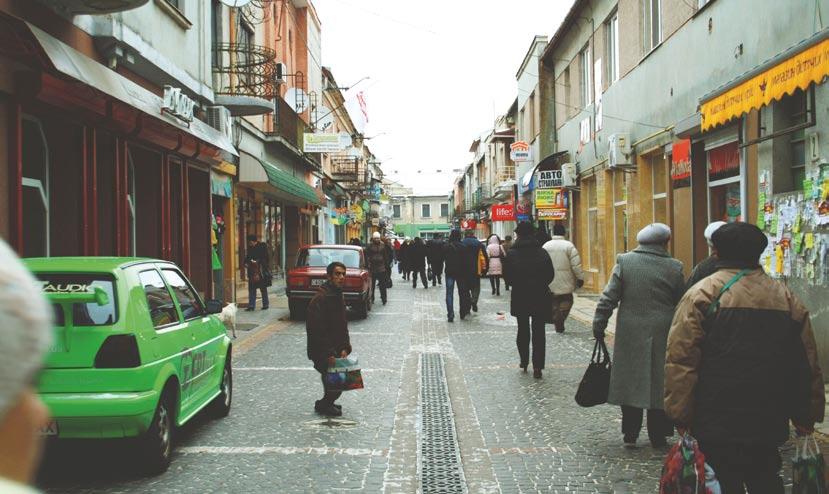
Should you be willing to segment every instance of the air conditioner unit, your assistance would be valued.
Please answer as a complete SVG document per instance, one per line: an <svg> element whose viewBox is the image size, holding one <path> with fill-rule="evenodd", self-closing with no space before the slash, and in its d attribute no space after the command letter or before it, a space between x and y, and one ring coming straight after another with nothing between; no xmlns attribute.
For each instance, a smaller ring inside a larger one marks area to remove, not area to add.
<svg viewBox="0 0 829 494"><path fill-rule="evenodd" d="M207 122L210 126L232 139L232 117L229 109L223 106L211 106L206 108Z"/></svg>
<svg viewBox="0 0 829 494"><path fill-rule="evenodd" d="M287 66L283 63L279 62L275 64L274 81L278 84L282 84L286 83L287 71Z"/></svg>
<svg viewBox="0 0 829 494"><path fill-rule="evenodd" d="M561 167L562 187L569 188L576 187L577 183L577 171L575 163L563 163Z"/></svg>
<svg viewBox="0 0 829 494"><path fill-rule="evenodd" d="M609 136L609 144L608 167L613 168L632 165L630 157L631 157L630 135L626 133L617 133Z"/></svg>

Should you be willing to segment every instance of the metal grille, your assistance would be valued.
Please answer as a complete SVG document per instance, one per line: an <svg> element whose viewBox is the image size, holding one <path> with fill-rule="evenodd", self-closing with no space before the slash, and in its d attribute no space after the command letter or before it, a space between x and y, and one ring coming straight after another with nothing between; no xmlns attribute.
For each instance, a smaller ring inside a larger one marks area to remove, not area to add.
<svg viewBox="0 0 829 494"><path fill-rule="evenodd" d="M421 488L424 494L435 493L462 493L466 492L452 410L444 370L444 363L442 355L438 353L423 353L421 357L421 385L420 408L421 434L419 447Z"/></svg>

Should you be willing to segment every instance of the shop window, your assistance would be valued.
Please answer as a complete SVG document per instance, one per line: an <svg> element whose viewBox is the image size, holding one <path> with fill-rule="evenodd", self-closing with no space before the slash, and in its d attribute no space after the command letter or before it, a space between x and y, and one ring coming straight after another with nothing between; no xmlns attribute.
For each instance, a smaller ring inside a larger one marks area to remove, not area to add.
<svg viewBox="0 0 829 494"><path fill-rule="evenodd" d="M441 217L445 218L449 216L449 204L447 203L442 203L440 206L441 213Z"/></svg>
<svg viewBox="0 0 829 494"><path fill-rule="evenodd" d="M626 174L621 171L615 171L612 173L613 189L614 230L614 245L616 254L624 253L628 251L627 196L626 181Z"/></svg>
<svg viewBox="0 0 829 494"><path fill-rule="evenodd" d="M103 256L112 256L117 255L116 242L116 197L115 193L116 175L116 148L115 137L111 134L96 130L96 146L95 161L97 188L98 249L97 254Z"/></svg>
<svg viewBox="0 0 829 494"><path fill-rule="evenodd" d="M709 182L709 222L720 220L728 222L742 221L742 203L740 161L740 152L738 143L736 141L707 150Z"/></svg>
<svg viewBox="0 0 829 494"><path fill-rule="evenodd" d="M591 93L591 74L592 66L589 46L587 46L579 53L580 67L580 103L582 107L586 107L592 102Z"/></svg>
<svg viewBox="0 0 829 494"><path fill-rule="evenodd" d="M614 13L605 24L606 44L606 51L605 55L607 63L608 85L619 80L620 75L619 60L619 20L618 13Z"/></svg>
<svg viewBox="0 0 829 494"><path fill-rule="evenodd" d="M662 13L661 4L661 0L643 0L643 4L644 52L648 53L661 43L662 39L661 24Z"/></svg>
<svg viewBox="0 0 829 494"><path fill-rule="evenodd" d="M653 222L669 224L669 220L667 198L668 179L667 164L662 154L655 154L650 158L651 166L653 195L652 193L653 207Z"/></svg>
<svg viewBox="0 0 829 494"><path fill-rule="evenodd" d="M212 246L211 239L210 180L209 173L194 167L189 167L187 174L188 199L189 249L189 263L187 276L202 296L208 294L212 283Z"/></svg>
<svg viewBox="0 0 829 494"><path fill-rule="evenodd" d="M162 216L161 210L162 191L161 163L162 157L159 153L137 146L130 145L128 150L130 171L134 188L132 196L133 221L131 225L132 235L131 242L135 255L143 257L162 258L161 234Z"/></svg>
<svg viewBox="0 0 829 494"><path fill-rule="evenodd" d="M45 133L50 162L49 171L49 202L50 256L76 256L88 254L83 249L83 215L81 198L86 193L83 189L84 161L84 127L73 122L51 117L42 120L43 129Z"/></svg>
<svg viewBox="0 0 829 494"><path fill-rule="evenodd" d="M810 104L813 88L808 91L798 90L774 104L773 115L774 113L773 131L782 134L774 139L774 163L775 167L773 180L774 192L778 193L802 190L802 184L806 176L806 130L810 117Z"/></svg>
<svg viewBox="0 0 829 494"><path fill-rule="evenodd" d="M49 245L50 232L49 209L49 151L45 135L40 122L32 118L24 117L22 121L22 129L23 139L22 154L23 168L22 172L23 242L23 255L27 257L38 257L49 256L50 252Z"/></svg>
<svg viewBox="0 0 829 494"><path fill-rule="evenodd" d="M587 216L588 222L588 247L587 251L588 255L587 264L590 269L598 269L600 257L598 235L598 205L597 198L598 192L595 177L585 182L587 190L587 200L588 212Z"/></svg>

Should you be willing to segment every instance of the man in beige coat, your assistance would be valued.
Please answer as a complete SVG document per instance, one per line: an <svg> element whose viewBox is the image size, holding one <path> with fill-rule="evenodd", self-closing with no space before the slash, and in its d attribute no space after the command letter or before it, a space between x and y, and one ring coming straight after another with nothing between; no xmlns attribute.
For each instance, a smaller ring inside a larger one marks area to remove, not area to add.
<svg viewBox="0 0 829 494"><path fill-rule="evenodd" d="M564 324L574 303L573 292L584 284L584 275L580 255L575 246L565 238L565 226L556 223L553 228L553 239L544 244L543 248L551 258L555 271L555 277L549 286L552 296L552 320L557 333L563 333L565 329Z"/></svg>

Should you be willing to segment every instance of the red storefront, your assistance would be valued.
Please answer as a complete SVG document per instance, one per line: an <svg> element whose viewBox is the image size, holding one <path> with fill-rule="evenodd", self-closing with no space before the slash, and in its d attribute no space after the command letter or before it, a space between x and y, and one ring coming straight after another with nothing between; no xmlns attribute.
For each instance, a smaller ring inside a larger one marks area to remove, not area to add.
<svg viewBox="0 0 829 494"><path fill-rule="evenodd" d="M2 75L14 81L9 92L0 89L0 117L7 114L8 166L0 185L8 194L7 229L9 242L24 256L74 256L109 255L152 257L173 260L185 270L201 293L212 294L211 245L211 169L237 153L227 137L197 119L187 122L159 96L161 90L128 74L121 75L38 28L9 15L0 12L0 61L12 60L17 63L2 63Z"/></svg>

